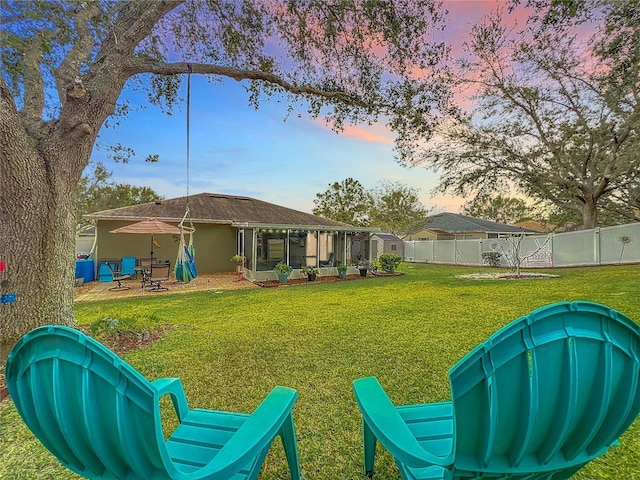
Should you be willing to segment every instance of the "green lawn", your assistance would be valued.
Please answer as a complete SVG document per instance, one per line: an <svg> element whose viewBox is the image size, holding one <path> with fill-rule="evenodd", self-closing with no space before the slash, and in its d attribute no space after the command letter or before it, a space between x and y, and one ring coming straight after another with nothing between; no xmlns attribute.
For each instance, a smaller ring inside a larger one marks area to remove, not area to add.
<svg viewBox="0 0 640 480"><path fill-rule="evenodd" d="M447 370L462 356L502 326L540 306L557 301L582 299L603 303L640 322L640 266L563 269L552 271L562 277L553 280L485 281L455 279L456 274L477 272L472 268L402 264L406 276L362 281L316 284L282 288L155 296L106 302L77 304L76 311L80 324L91 324L105 318L118 319L121 325L138 330L169 324L177 326L152 346L126 354L125 359L149 378L181 376L191 406L250 412L276 384L296 388L300 394L294 413L304 480L362 479L361 419L353 397L351 381L359 377L376 374L394 402L400 404L445 400L449 397ZM0 406L0 479L57 479L78 478L59 466L22 424L11 401ZM621 439L621 445L588 466L575 479L640 479L640 419ZM261 479L287 479L282 449L276 443L267 459ZM379 448L376 479L400 479L392 458Z"/></svg>

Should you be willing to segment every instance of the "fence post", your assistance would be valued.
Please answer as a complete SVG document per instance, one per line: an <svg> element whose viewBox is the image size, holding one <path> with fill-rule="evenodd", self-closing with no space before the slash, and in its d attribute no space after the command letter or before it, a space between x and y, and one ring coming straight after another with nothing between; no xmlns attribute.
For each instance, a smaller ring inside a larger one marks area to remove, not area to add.
<svg viewBox="0 0 640 480"><path fill-rule="evenodd" d="M600 237L601 239L600 231L600 227L596 227L594 230L594 263L598 265L602 264L601 263L601 244Z"/></svg>
<svg viewBox="0 0 640 480"><path fill-rule="evenodd" d="M457 264L458 262L457 249L457 239L458 238L454 237L453 244L453 250L454 264L458 265Z"/></svg>

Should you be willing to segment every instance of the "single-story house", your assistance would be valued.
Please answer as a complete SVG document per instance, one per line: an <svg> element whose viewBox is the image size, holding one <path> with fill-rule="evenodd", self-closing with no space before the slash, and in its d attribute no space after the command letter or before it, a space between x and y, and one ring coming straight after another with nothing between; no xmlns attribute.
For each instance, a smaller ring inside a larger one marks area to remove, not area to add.
<svg viewBox="0 0 640 480"><path fill-rule="evenodd" d="M94 257L98 262L101 258L119 258L130 256L141 258L152 256L159 261L170 261L172 266L177 259L180 235L163 234L151 235L109 233L113 230L140 221L152 218L177 226L185 215L188 202L189 212L185 225L191 221L195 228L193 239L197 271L204 273L227 272L236 270L231 257L238 254L245 257L243 268L245 278L256 280L275 278L273 268L280 260L296 268L306 265L317 266L325 274L332 274L338 264L355 264L358 260L351 255L351 237L365 238L365 251L359 253L369 258L370 252L368 238L373 229L354 226L247 197L222 194L203 193L195 195L130 206L88 214L82 217L95 223L97 239Z"/></svg>
<svg viewBox="0 0 640 480"><path fill-rule="evenodd" d="M517 234L534 235L539 233L537 231L517 226L508 225L459 214L445 212L427 217L425 223L424 228L407 236L404 240L449 240L456 239L460 240L469 239L498 238L510 235Z"/></svg>

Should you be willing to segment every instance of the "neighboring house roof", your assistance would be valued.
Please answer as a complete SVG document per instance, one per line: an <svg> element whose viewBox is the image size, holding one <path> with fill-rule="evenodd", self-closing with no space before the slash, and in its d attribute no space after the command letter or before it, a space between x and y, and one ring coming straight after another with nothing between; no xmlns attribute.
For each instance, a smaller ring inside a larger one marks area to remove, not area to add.
<svg viewBox="0 0 640 480"><path fill-rule="evenodd" d="M549 223L531 220L527 220L525 221L518 222L513 225L514 226L520 227L543 233L546 233L554 231L554 226Z"/></svg>
<svg viewBox="0 0 640 480"><path fill-rule="evenodd" d="M428 230L439 230L452 233L471 232L498 233L538 233L525 228L508 225L464 215L445 212L428 217L424 228Z"/></svg>
<svg viewBox="0 0 640 480"><path fill-rule="evenodd" d="M207 223L228 224L236 226L258 227L281 226L304 228L324 228L341 231L369 231L370 229L353 226L266 202L247 197L222 194L203 193L189 196L189 210L191 220L195 223ZM186 197L175 198L98 212L82 216L89 220L125 220L136 221L149 218L154 218L167 222L180 222L184 216L187 204Z"/></svg>

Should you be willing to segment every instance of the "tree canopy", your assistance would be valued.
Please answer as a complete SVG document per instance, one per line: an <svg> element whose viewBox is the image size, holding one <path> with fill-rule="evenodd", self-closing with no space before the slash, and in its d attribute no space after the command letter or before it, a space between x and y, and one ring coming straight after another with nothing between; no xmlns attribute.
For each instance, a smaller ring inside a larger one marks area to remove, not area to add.
<svg viewBox="0 0 640 480"><path fill-rule="evenodd" d="M419 190L397 182L383 181L372 191L373 203L370 210L370 221L372 226L376 227L382 232L390 233L401 238L423 227L428 212L419 199Z"/></svg>
<svg viewBox="0 0 640 480"><path fill-rule="evenodd" d="M530 219L534 217L534 210L525 200L518 198L506 197L499 194L494 196L479 196L464 204L464 213L470 216L484 219L506 224L513 224L525 220Z"/></svg>
<svg viewBox="0 0 640 480"><path fill-rule="evenodd" d="M475 106L468 112L461 111L455 121L444 124L439 131L439 141L431 142L422 161L441 172L440 191L451 191L462 195L477 194L482 196L513 187L522 193L537 200L550 202L560 209L577 212L581 216L584 229L598 226L597 212L604 209L614 210L627 221L637 220L638 188L640 181L640 163L638 156L640 145L640 7L639 3L601 0L586 2L556 2L551 9L530 1L537 8L524 29L505 27L504 12L498 11L472 27L467 47L468 57L460 61L459 85L474 89Z"/></svg>
<svg viewBox="0 0 640 480"><path fill-rule="evenodd" d="M128 184L116 183L110 180L112 173L99 161L87 172L81 178L77 188L77 200L76 223L78 228L87 223L82 219L83 215L100 211L143 203L147 203L163 199L163 197L159 195L152 189L148 187L133 186Z"/></svg>
<svg viewBox="0 0 640 480"><path fill-rule="evenodd" d="M402 184L398 182L382 181L373 189L368 190L358 181L350 177L340 182L335 182L329 185L329 189L315 196L313 214L352 225L366 227L377 227L380 231L393 234L402 237L417 226L424 222L427 211L418 198L419 190Z"/></svg>
<svg viewBox="0 0 640 480"><path fill-rule="evenodd" d="M356 226L366 227L370 225L369 213L371 208L372 200L371 194L366 190L360 182L350 177L340 182L333 182L325 192L317 193L314 202L313 214L337 221Z"/></svg>

